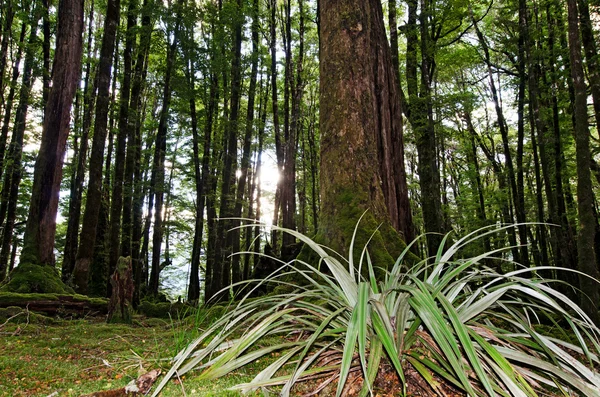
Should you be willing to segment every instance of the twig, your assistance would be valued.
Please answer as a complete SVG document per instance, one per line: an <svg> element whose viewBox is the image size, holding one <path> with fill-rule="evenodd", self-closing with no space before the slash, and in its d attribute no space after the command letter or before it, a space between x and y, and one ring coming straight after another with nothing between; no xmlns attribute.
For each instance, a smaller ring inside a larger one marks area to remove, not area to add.
<svg viewBox="0 0 600 397"><path fill-rule="evenodd" d="M1 329L7 325L11 320L23 314L24 312L22 311L10 317L1 325L0 324L0 329Z"/></svg>
<svg viewBox="0 0 600 397"><path fill-rule="evenodd" d="M177 377L178 380L180 385L181 385L182 391L184 397L187 397L184 386L183 387L183 383L179 375L178 371L174 372L176 373Z"/></svg>

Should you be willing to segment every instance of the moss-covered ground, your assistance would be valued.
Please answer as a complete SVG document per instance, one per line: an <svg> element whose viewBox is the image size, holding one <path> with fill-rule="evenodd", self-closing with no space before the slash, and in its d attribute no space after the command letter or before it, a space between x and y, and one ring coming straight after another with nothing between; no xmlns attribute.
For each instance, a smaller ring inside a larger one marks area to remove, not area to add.
<svg viewBox="0 0 600 397"><path fill-rule="evenodd" d="M0 396L12 397L23 396L33 397L53 395L60 396L75 396L123 387L140 374L156 368L161 368L164 374L171 364L164 358L171 357L198 334L198 329L210 323L210 316L199 320L192 315L181 321L176 321L135 317L133 325L106 324L103 318L68 320L46 319L14 308L0 314ZM180 381L171 381L160 396L238 396L235 392L227 391L228 387L251 380L254 368L247 368L218 381L198 382L191 373ZM15 316L7 322L6 319Z"/></svg>

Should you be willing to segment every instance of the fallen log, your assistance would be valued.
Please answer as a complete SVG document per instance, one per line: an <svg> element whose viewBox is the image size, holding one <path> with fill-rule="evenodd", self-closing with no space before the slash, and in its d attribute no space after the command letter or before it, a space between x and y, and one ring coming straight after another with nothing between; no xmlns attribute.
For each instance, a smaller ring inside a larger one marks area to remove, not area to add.
<svg viewBox="0 0 600 397"><path fill-rule="evenodd" d="M92 314L106 315L108 308L107 299L90 298L80 295L33 294L4 293L0 293L0 308L13 307L20 307L35 312L40 312L44 314L53 316L74 315L82 316Z"/></svg>

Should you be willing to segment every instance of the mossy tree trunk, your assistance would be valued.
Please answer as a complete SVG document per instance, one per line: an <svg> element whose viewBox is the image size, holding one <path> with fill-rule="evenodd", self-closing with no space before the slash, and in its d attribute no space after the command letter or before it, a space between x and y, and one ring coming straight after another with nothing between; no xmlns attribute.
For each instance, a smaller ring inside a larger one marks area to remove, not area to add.
<svg viewBox="0 0 600 397"><path fill-rule="evenodd" d="M367 210L356 245L365 243L377 226L382 225L371 244L372 252L385 261L392 259L402 247L402 241L414 238L404 164L401 108L399 99L397 74L393 69L389 45L384 30L382 7L379 0L321 0L320 5L321 53L320 74L320 121L322 138L321 145L321 193L322 201L319 238L342 254L348 248L355 224L360 216ZM384 262L375 266L386 266Z"/></svg>

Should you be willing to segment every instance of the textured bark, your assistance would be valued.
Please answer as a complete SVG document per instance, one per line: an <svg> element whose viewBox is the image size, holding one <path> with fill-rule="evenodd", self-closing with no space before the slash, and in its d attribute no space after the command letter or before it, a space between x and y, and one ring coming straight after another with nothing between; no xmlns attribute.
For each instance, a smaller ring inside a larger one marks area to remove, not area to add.
<svg viewBox="0 0 600 397"><path fill-rule="evenodd" d="M565 183L563 179L564 172L563 169L565 164L562 140L562 136L563 132L560 125L560 113L558 103L558 94L561 88L559 82L559 74L556 68L559 63L557 51L555 43L557 29L561 29L555 22L554 14L556 13L556 7L548 3L546 12L547 16L548 35L547 40L550 57L549 62L549 69L551 93L552 111L552 129L554 146L553 151L554 156L553 160L554 166L554 182L556 198L556 210L559 217L558 221L561 227L556 233L560 233L561 243L561 248L559 251L560 261L557 260L557 264L561 264L570 269L574 269L577 267L575 230L568 217L568 211L566 203ZM568 278L576 278L574 274ZM559 12L562 12L562 8L559 8ZM561 277L568 275L560 274Z"/></svg>
<svg viewBox="0 0 600 397"><path fill-rule="evenodd" d="M94 254L96 237L96 229L98 222L100 203L102 199L102 170L107 129L107 124L109 105L109 93L111 78L111 66L115 44L115 40L120 11L120 0L109 0L107 6L107 11L104 23L104 33L100 53L100 57L97 74L98 88L96 99L96 108L94 126L94 132L89 163L89 179L79 247L73 274L73 280L76 291L85 294L87 291L90 268Z"/></svg>
<svg viewBox="0 0 600 397"><path fill-rule="evenodd" d="M54 266L54 245L60 184L62 177L62 168L66 142L69 133L70 113L72 102L79 82L82 48L83 26L83 0L60 0L58 11L58 23L52 81L52 86L46 106L41 145L35 166L31 200L24 238L24 245L20 260Z"/></svg>
<svg viewBox="0 0 600 397"><path fill-rule="evenodd" d="M320 117L322 138L321 145L321 194L322 200L320 233L333 249L343 252L347 250L355 223L365 210L369 211L363 224L365 232L383 222L379 242L375 242L383 266L394 257L401 236L406 239L412 238L412 224L404 168L402 132L402 117L398 93L397 73L393 69L389 47L385 34L381 5L378 0L347 0L341 1L325 0L320 3L321 40L320 87L321 102ZM393 227L401 234L388 232Z"/></svg>
<svg viewBox="0 0 600 397"><path fill-rule="evenodd" d="M590 17L590 13L588 0L577 0L581 34L581 39L584 49L585 59L589 77L589 84L593 100L594 113L597 131L600 133L600 78L599 67L597 57L598 57L592 22Z"/></svg>
<svg viewBox="0 0 600 397"><path fill-rule="evenodd" d="M578 270L584 274L579 276L581 293L582 291L581 307L596 325L600 325L600 317L598 311L598 303L600 299L600 293L597 282L600 278L600 274L597 269L594 245L596 222L594 214L594 198L591 181L589 136L586 87L581 56L581 43L579 37L578 16L576 0L567 0L568 12L568 25L569 55L571 66L571 75L573 83L575 97L574 108L576 150L577 170L577 196L579 223L577 246L578 252ZM589 276L596 280L591 279L585 276Z"/></svg>
<svg viewBox="0 0 600 397"><path fill-rule="evenodd" d="M81 128L81 133L79 146L76 157L77 161L72 182L69 204L69 212L62 267L62 279L66 282L71 279L75 263L78 245L79 232L84 181L88 155L89 141L89 134L91 125L93 108L95 103L96 85L95 78L92 84L90 84L91 75L93 74L90 61L92 54L92 42L94 7L94 2L92 1L90 9L89 17L87 49L88 61L85 67L85 72L83 96L83 122Z"/></svg>

